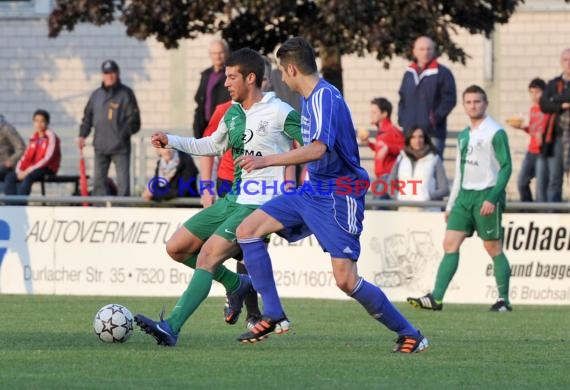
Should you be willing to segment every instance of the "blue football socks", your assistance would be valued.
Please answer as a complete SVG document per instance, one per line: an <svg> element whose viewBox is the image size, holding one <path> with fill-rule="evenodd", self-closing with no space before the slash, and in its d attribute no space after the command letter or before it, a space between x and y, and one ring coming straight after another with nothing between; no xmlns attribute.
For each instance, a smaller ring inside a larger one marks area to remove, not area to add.
<svg viewBox="0 0 570 390"><path fill-rule="evenodd" d="M243 252L245 265L250 276L255 290L260 294L263 302L263 314L274 320L279 320L285 317L284 311L278 294L274 278L271 260L265 243L263 238L240 239L238 242Z"/></svg>
<svg viewBox="0 0 570 390"><path fill-rule="evenodd" d="M370 315L391 330L398 333L399 336L416 336L418 331L398 310L388 299L381 289L368 282L361 277L358 281L350 296L356 300L367 310Z"/></svg>

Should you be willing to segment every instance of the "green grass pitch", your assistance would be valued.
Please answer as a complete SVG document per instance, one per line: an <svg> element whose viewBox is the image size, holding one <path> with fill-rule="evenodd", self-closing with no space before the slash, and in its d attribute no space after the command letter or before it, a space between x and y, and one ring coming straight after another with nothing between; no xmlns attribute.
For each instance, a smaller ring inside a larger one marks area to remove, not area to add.
<svg viewBox="0 0 570 390"><path fill-rule="evenodd" d="M483 305L447 305L442 312L420 311L399 303L402 312L430 339L430 348L422 354L404 355L390 353L396 336L372 320L356 302L301 299L285 299L284 303L294 329L286 335L273 335L266 341L256 344L240 345L234 338L245 330L242 318L234 327L223 322L223 298L209 298L186 325L175 348L158 347L152 338L138 330L125 344L103 344L92 332L92 320L98 309L108 303L122 303L133 312L156 316L164 303L171 308L176 300L172 298L29 296L0 295L0 388L28 389L97 388L143 389L150 388L213 389L467 389L570 389L570 308L566 306L515 306L512 313L492 313Z"/></svg>

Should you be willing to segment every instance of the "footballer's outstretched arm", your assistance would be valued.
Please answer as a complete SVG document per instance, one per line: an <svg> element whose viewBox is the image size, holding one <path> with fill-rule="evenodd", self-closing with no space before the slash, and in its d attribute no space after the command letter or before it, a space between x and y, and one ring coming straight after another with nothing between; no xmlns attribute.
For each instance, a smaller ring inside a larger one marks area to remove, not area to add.
<svg viewBox="0 0 570 390"><path fill-rule="evenodd" d="M197 139L193 137L184 137L168 134L168 145L176 149L193 155L210 156L221 155L226 150L227 140L220 142L214 138L216 134L215 132L213 135Z"/></svg>
<svg viewBox="0 0 570 390"><path fill-rule="evenodd" d="M210 156L220 155L227 149L227 133L223 132L217 131L210 136L197 139L193 137L183 137L163 132L155 132L151 137L151 144L157 148L173 148L183 152L195 155Z"/></svg>

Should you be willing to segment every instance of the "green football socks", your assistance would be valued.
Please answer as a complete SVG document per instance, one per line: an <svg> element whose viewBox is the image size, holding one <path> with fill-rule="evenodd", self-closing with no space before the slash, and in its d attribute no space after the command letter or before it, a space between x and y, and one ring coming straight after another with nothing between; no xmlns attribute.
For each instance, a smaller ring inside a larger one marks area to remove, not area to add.
<svg viewBox="0 0 570 390"><path fill-rule="evenodd" d="M509 296L509 285L511 273L510 266L508 261L503 252L493 258L494 274L498 289L499 297L504 300L507 305L510 305Z"/></svg>
<svg viewBox="0 0 570 390"><path fill-rule="evenodd" d="M198 254L193 254L187 258L183 261L181 263L193 269L196 269L197 260Z"/></svg>
<svg viewBox="0 0 570 390"><path fill-rule="evenodd" d="M227 292L232 292L236 290L239 286L240 281L237 273L228 270L224 265L220 265L216 270L213 275L213 280L217 281L223 285ZM193 269L196 269L197 260L198 254L193 254L181 263Z"/></svg>
<svg viewBox="0 0 570 390"><path fill-rule="evenodd" d="M432 293L433 297L437 303L441 303L448 287L454 275L457 270L459 261L459 252L453 253L445 253L441 262L438 269L435 285L434 289Z"/></svg>
<svg viewBox="0 0 570 390"><path fill-rule="evenodd" d="M200 269L196 269L188 287L179 299L173 309L170 315L166 320L173 331L177 334L188 319L192 315L202 302L208 295L210 291L213 279L212 274L206 270Z"/></svg>

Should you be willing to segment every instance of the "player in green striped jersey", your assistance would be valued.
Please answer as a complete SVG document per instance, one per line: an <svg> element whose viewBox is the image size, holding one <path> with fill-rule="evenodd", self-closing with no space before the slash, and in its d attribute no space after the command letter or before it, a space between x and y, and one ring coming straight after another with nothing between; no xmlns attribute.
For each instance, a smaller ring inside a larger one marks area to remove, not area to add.
<svg viewBox="0 0 570 390"><path fill-rule="evenodd" d="M187 289L180 298L168 318L155 321L141 314L135 315L135 320L140 327L155 338L160 345L175 346L181 328L208 295L213 280L222 283L226 289L231 310L231 318L226 317L226 322L234 324L241 311L244 295L253 290L249 277L232 272L222 265L225 260L241 253L236 241L236 229L243 219L268 200L282 192L282 185L285 181L283 167L271 167L248 173L236 164L234 186L231 193L189 219L173 236L167 243L167 251L171 258L195 269L192 279ZM293 139L301 143L300 116L294 109L270 92L263 94L261 88L265 65L262 56L250 49L240 49L229 56L226 62L226 85L234 102L224 116L215 132L210 136L198 139L191 137L181 137L161 132L153 134L151 141L155 147L171 147L195 155L221 155L228 149L232 150L234 159L242 155L266 155L283 153L291 148ZM259 183L258 188L237 190L240 183Z"/></svg>
<svg viewBox="0 0 570 390"><path fill-rule="evenodd" d="M433 292L422 297L407 299L410 304L419 308L433 310L442 310L444 294L458 267L459 259L459 250L465 238L472 236L475 231L482 240L486 251L492 257L499 298L490 311L505 312L513 310L509 300L510 267L502 248L502 234L501 221L506 199L505 190L512 171L512 165L507 135L503 127L486 114L488 103L485 91L478 86L474 85L467 88L463 94L463 106L470 119L470 125L459 134L455 178L451 194L446 209L447 227L444 240L444 256L439 267Z"/></svg>

